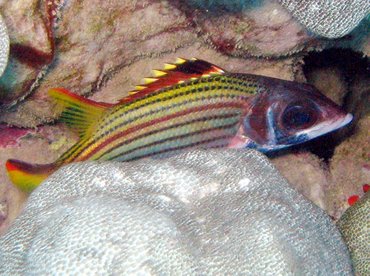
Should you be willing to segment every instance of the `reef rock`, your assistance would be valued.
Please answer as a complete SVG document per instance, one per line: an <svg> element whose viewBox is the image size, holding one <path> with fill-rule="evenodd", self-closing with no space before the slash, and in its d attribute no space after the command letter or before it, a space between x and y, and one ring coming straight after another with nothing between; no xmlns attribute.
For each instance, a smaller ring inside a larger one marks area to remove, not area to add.
<svg viewBox="0 0 370 276"><path fill-rule="evenodd" d="M268 161L263 155L252 150L239 151L231 150L189 151L163 160L148 159L125 163L77 163L69 165L56 172L31 195L24 211L5 235L0 238L0 275L49 275L58 273L82 275L111 274L119 275L130 274L217 275L235 275L239 274L262 275L351 275L352 270L348 252L336 227L325 213L289 186L287 182Z"/></svg>
<svg viewBox="0 0 370 276"><path fill-rule="evenodd" d="M46 68L50 65L54 57L55 43L53 34L55 26L55 20L60 2L59 0L20 0L18 1L0 1L0 9L2 13L4 21L7 27L10 42L9 57L8 65L0 79L0 103L1 113L6 109L13 106L28 95L38 84L38 82L45 73Z"/></svg>
<svg viewBox="0 0 370 276"><path fill-rule="evenodd" d="M359 23L363 18L367 16L370 10L370 2L366 0L332 1L320 0L278 0L282 6L288 10L303 26L318 35L330 38L336 38L341 37L351 32ZM242 10L249 10L273 1L251 0L187 0L193 5L208 10L217 10L222 9L233 12L238 12Z"/></svg>

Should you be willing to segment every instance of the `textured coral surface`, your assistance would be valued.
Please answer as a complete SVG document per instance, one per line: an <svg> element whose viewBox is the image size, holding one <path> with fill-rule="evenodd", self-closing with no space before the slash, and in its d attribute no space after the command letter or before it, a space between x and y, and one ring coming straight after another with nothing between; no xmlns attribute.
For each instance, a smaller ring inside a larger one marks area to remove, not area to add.
<svg viewBox="0 0 370 276"><path fill-rule="evenodd" d="M295 17L310 30L320 35L330 38L336 38L341 37L347 34L356 27L363 18L367 16L370 10L370 1L364 0L334 1L334 2L322 0L279 0L280 3L290 11L293 15Z"/></svg>
<svg viewBox="0 0 370 276"><path fill-rule="evenodd" d="M325 212L310 202L292 188L263 155L253 150L218 150L191 151L162 160L146 159L125 163L103 162L76 163L65 167L56 173L31 195L24 212L7 233L0 240L0 275L53 275L59 273L73 275L130 274L177 275L352 275L352 269L347 248L334 224Z"/></svg>

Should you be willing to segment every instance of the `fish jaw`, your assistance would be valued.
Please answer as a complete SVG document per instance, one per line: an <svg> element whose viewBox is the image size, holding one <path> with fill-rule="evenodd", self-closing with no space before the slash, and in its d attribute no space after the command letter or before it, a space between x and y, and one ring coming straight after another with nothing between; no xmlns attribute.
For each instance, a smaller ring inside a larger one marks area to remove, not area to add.
<svg viewBox="0 0 370 276"><path fill-rule="evenodd" d="M297 136L304 135L306 136L308 140L310 140L318 137L324 134L326 134L332 132L341 128L349 124L353 119L353 115L349 113L342 118L336 120L323 122L311 128L297 133Z"/></svg>

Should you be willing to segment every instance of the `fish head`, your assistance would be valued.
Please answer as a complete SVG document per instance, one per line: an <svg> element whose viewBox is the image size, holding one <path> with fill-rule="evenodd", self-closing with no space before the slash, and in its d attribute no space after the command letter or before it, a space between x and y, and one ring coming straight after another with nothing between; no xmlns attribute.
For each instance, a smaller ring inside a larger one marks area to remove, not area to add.
<svg viewBox="0 0 370 276"><path fill-rule="evenodd" d="M353 117L352 115L341 110L339 106L321 93L312 85L280 80L271 78L264 78L259 81L262 88L261 93L254 97L243 121L242 127L242 135L249 138L249 147L255 148L263 152L275 151L287 147L305 142L338 129L350 123Z"/></svg>

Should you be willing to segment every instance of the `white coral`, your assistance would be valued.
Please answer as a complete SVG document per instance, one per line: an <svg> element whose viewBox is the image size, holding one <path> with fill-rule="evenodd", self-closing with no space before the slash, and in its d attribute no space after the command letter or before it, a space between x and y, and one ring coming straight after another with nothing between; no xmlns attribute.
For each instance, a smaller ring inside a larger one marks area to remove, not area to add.
<svg viewBox="0 0 370 276"><path fill-rule="evenodd" d="M351 267L347 250L337 230L327 215L291 188L264 156L254 151L210 150L188 152L162 160L148 159L127 163L77 163L64 167L54 174L31 195L23 213L15 222L10 230L0 240L0 275L109 275L267 275L351 275Z"/></svg>
<svg viewBox="0 0 370 276"><path fill-rule="evenodd" d="M6 26L1 15L0 16L0 76L2 75L7 65L9 53L9 37L8 35Z"/></svg>
<svg viewBox="0 0 370 276"><path fill-rule="evenodd" d="M344 36L352 31L370 12L370 0L355 0L339 1L317 0L279 0L280 3L302 24L308 29L317 34L329 38L338 38Z"/></svg>

